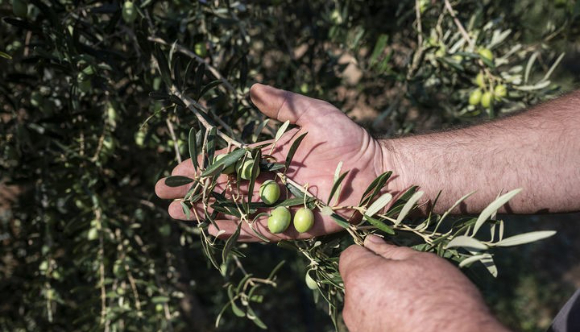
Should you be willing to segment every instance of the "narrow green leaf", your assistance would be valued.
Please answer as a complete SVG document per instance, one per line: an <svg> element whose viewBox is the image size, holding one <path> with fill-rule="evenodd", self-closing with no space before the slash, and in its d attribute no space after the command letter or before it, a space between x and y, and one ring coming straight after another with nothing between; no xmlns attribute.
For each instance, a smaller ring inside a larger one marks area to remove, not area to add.
<svg viewBox="0 0 580 332"><path fill-rule="evenodd" d="M445 248L446 249L457 247L461 247L471 251L471 250L476 251L487 250L488 248L487 246L478 240L468 236L457 236L446 245Z"/></svg>
<svg viewBox="0 0 580 332"><path fill-rule="evenodd" d="M190 60L188 63L184 72L183 79L185 84L187 84L188 78L190 77L192 69L195 73L196 65L197 67L197 62L192 59L190 59Z"/></svg>
<svg viewBox="0 0 580 332"><path fill-rule="evenodd" d="M374 218L367 215L363 215L364 219L366 220L374 226L390 235L394 235L395 233L395 231L390 227L386 225L386 224L379 220Z"/></svg>
<svg viewBox="0 0 580 332"><path fill-rule="evenodd" d="M201 93L202 87L202 83L205 72L205 65L199 65L195 73L194 78L193 93L194 99L198 100L199 98L198 97Z"/></svg>
<svg viewBox="0 0 580 332"><path fill-rule="evenodd" d="M565 53L562 53L553 64L548 71L541 81L547 81L550 77L555 69L559 64L565 55Z"/></svg>
<svg viewBox="0 0 580 332"><path fill-rule="evenodd" d="M251 201L255 184L259 169L260 169L259 163L254 162L251 169L251 178L250 178L247 199L248 204L252 202ZM258 149L256 155L254 156L254 160L261 160L261 150Z"/></svg>
<svg viewBox="0 0 580 332"><path fill-rule="evenodd" d="M151 298L151 302L155 304L162 303L166 303L170 301L169 297L165 296L156 296Z"/></svg>
<svg viewBox="0 0 580 332"><path fill-rule="evenodd" d="M466 199L475 193L475 191L473 191L465 195L455 202L444 214L441 218L442 221L448 214L449 214L460 204Z"/></svg>
<svg viewBox="0 0 580 332"><path fill-rule="evenodd" d="M238 149L228 154L224 157L210 165L201 175L203 177L209 176L236 163L246 153L246 149Z"/></svg>
<svg viewBox="0 0 580 332"><path fill-rule="evenodd" d="M162 92L159 92L153 91L149 93L149 97L155 100L168 100L170 97L170 95L166 93Z"/></svg>
<svg viewBox="0 0 580 332"><path fill-rule="evenodd" d="M270 280L272 280L275 275L278 271L285 263L287 261L283 260L282 261L278 263L270 273L267 279Z"/></svg>
<svg viewBox="0 0 580 332"><path fill-rule="evenodd" d="M498 271L492 256L490 255L482 258L480 261L485 267L488 271L493 277L497 277L498 273Z"/></svg>
<svg viewBox="0 0 580 332"><path fill-rule="evenodd" d="M248 306L247 308L248 312L247 313L247 318L251 320L260 328L266 330L267 328L267 327L263 322L255 313L252 309L252 308Z"/></svg>
<svg viewBox="0 0 580 332"><path fill-rule="evenodd" d="M506 238L496 243L495 242L495 246L503 247L514 246L528 243L537 241L553 236L557 231L536 231L532 232L521 234Z"/></svg>
<svg viewBox="0 0 580 332"><path fill-rule="evenodd" d="M516 89L522 91L529 91L540 90L548 87L551 83L550 79L545 81L541 81L541 82L534 85L518 86L513 85L514 89Z"/></svg>
<svg viewBox="0 0 580 332"><path fill-rule="evenodd" d="M260 162L261 170L266 171L273 172L284 168L285 167L284 164L276 163L268 163Z"/></svg>
<svg viewBox="0 0 580 332"><path fill-rule="evenodd" d="M198 154L196 140L196 134L195 130L192 126L191 128L188 137L189 152L190 156L195 171L199 168L199 166L197 158Z"/></svg>
<svg viewBox="0 0 580 332"><path fill-rule="evenodd" d="M475 262L476 262L488 257L491 257L491 255L487 253L484 254L471 256L463 260L459 263L459 267L463 267Z"/></svg>
<svg viewBox="0 0 580 332"><path fill-rule="evenodd" d="M158 45L156 45L155 48L155 57L157 61L160 73L163 80L169 88L172 84L169 67L166 56L165 55Z"/></svg>
<svg viewBox="0 0 580 332"><path fill-rule="evenodd" d="M233 285L230 285L228 288L228 295L230 299L231 307L234 314L238 317L244 317L247 315L246 314L243 310L238 307L235 301L233 291Z"/></svg>
<svg viewBox="0 0 580 332"><path fill-rule="evenodd" d="M527 63L524 76L524 84L528 84L527 83L529 80L529 76L533 65L535 61L539 54L539 52L534 52L530 57Z"/></svg>
<svg viewBox="0 0 580 332"><path fill-rule="evenodd" d="M237 226L236 230L227 240L222 251L222 263L225 264L227 260L228 255L233 246L237 241L239 237L242 224L241 220Z"/></svg>
<svg viewBox="0 0 580 332"><path fill-rule="evenodd" d="M346 171L346 172L339 176L338 179L336 179L331 190L328 198L327 203L329 205L333 197L338 190L342 182L345 178L348 175L349 171ZM340 197L340 193L339 191L337 198L338 200Z"/></svg>
<svg viewBox="0 0 580 332"><path fill-rule="evenodd" d="M344 228L349 228L350 226L350 225L347 220L343 217L335 213L333 213L330 215L333 220L334 221L339 225Z"/></svg>
<svg viewBox="0 0 580 332"><path fill-rule="evenodd" d="M4 52L0 51L0 57L10 60L13 58L8 54Z"/></svg>
<svg viewBox="0 0 580 332"><path fill-rule="evenodd" d="M263 241L267 243L272 242L262 234L255 229L252 225L250 225L250 229L252 230L255 235Z"/></svg>
<svg viewBox="0 0 580 332"><path fill-rule="evenodd" d="M374 180L371 183L367 188L363 194L359 205L366 205L384 186L392 174L391 170L380 175Z"/></svg>
<svg viewBox="0 0 580 332"><path fill-rule="evenodd" d="M196 99L200 99L204 97L205 95L206 94L213 89L223 83L221 80L215 80L205 85L207 86L204 86L196 97Z"/></svg>
<svg viewBox="0 0 580 332"><path fill-rule="evenodd" d="M294 206L299 206L304 204L304 198L289 198L291 199L287 199L275 205L275 207L283 206L287 207ZM308 198L307 201L308 202L312 200L313 199Z"/></svg>
<svg viewBox="0 0 580 332"><path fill-rule="evenodd" d="M366 210L365 215L369 217L373 217L376 213L386 206L392 199L392 194L388 193L386 193L381 196Z"/></svg>
<svg viewBox="0 0 580 332"><path fill-rule="evenodd" d="M261 133L268 123L269 123L270 119L265 119L264 121L260 121L259 125L257 126L256 127L252 135L252 140L253 142L257 142L259 138Z"/></svg>
<svg viewBox="0 0 580 332"><path fill-rule="evenodd" d="M292 160L293 157L300 144L304 138L307 134L308 133L303 133L305 134L300 135L292 144L290 148L286 157L285 164L285 168L288 169Z"/></svg>
<svg viewBox="0 0 580 332"><path fill-rule="evenodd" d="M472 235L475 235L480 228L489 217L516 195L523 190L520 188L511 191L499 197L483 210L480 214L474 226Z"/></svg>
<svg viewBox="0 0 580 332"><path fill-rule="evenodd" d="M381 34L378 39L376 43L370 58L369 61L370 66L373 66L376 62L378 58L385 48L386 45L388 40L389 36L385 34Z"/></svg>
<svg viewBox="0 0 580 332"><path fill-rule="evenodd" d="M189 206L183 201L180 202L183 211L185 215L187 220L190 220L190 214L191 212Z"/></svg>
<svg viewBox="0 0 580 332"><path fill-rule="evenodd" d="M423 196L424 192L420 191L418 191L411 196L407 202L403 207L396 220L395 225L399 225L402 221L407 215L415 205L418 200Z"/></svg>
<svg viewBox="0 0 580 332"><path fill-rule="evenodd" d="M207 148L208 158L210 162L214 160L214 156L217 143L217 129L216 127L212 127L208 133L207 140Z"/></svg>
<svg viewBox="0 0 580 332"><path fill-rule="evenodd" d="M286 131L290 123L289 119L282 124L276 133L274 140L275 143L278 142L278 141Z"/></svg>
<svg viewBox="0 0 580 332"><path fill-rule="evenodd" d="M177 187L188 184L194 181L195 180L188 177L182 176L170 176L165 179L165 184L170 187Z"/></svg>

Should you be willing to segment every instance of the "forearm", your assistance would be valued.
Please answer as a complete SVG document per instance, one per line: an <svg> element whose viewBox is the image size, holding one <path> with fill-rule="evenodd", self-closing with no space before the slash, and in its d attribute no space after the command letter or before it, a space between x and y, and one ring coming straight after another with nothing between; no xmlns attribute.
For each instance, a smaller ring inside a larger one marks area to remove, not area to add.
<svg viewBox="0 0 580 332"><path fill-rule="evenodd" d="M460 197L472 191L477 191L454 212L477 213L495 199L499 193L522 187L522 192L509 202L503 211L513 213L566 212L580 210L580 92L575 92L559 99L540 105L526 112L514 116L468 128L430 134L399 138L384 141L388 167L392 167L397 178L393 180L393 185L400 189L417 184L428 199L433 200L438 192L443 191L435 207L436 212L445 211Z"/></svg>

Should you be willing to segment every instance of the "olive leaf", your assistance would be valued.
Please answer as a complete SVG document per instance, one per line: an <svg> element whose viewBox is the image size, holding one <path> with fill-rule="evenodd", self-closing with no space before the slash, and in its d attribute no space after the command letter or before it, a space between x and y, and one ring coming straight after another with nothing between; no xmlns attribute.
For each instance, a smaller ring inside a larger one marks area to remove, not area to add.
<svg viewBox="0 0 580 332"><path fill-rule="evenodd" d="M195 170L199 169L198 159L197 161L198 155L196 139L196 134L195 130L192 126L191 128L188 135L188 145L190 157Z"/></svg>
<svg viewBox="0 0 580 332"><path fill-rule="evenodd" d="M201 176L204 177L210 176L215 174L219 171L228 167L234 164L244 156L247 150L242 149L238 149L228 154L224 157L216 161L212 164L205 170L202 172Z"/></svg>
<svg viewBox="0 0 580 332"><path fill-rule="evenodd" d="M286 171L289 167L294 155L300 144L304 138L308 133L306 132L301 135L297 138L295 139L290 148L286 157L285 164Z"/></svg>
<svg viewBox="0 0 580 332"><path fill-rule="evenodd" d="M473 230L472 235L476 234L485 221L500 208L516 195L523 190L520 188L511 191L499 197L493 202L486 207L480 214L474 226Z"/></svg>
<svg viewBox="0 0 580 332"><path fill-rule="evenodd" d="M231 249L237 241L238 237L239 239L240 231L242 226L242 222L238 222L238 224L235 231L234 232L227 240L222 251L222 263L225 264Z"/></svg>
<svg viewBox="0 0 580 332"><path fill-rule="evenodd" d="M553 231L536 231L532 232L521 234L506 238L496 243L495 242L495 246L502 247L514 246L533 242L538 241L552 236L557 232Z"/></svg>
<svg viewBox="0 0 580 332"><path fill-rule="evenodd" d="M180 176L170 176L165 179L165 185L169 186L170 187L177 187L185 185L194 182L194 179L188 178L190 177Z"/></svg>
<svg viewBox="0 0 580 332"><path fill-rule="evenodd" d="M335 181L331 189L329 196L327 200L327 204L331 204L330 203L333 197L337 191L343 181L350 171L346 171L346 172L340 175ZM338 199L340 196L340 192L338 192Z"/></svg>

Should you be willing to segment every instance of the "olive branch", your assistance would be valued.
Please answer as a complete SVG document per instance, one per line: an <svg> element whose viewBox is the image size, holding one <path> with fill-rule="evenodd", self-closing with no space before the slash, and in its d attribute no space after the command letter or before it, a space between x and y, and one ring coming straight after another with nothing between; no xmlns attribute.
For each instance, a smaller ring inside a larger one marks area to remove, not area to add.
<svg viewBox="0 0 580 332"><path fill-rule="evenodd" d="M235 287L231 282L226 288L230 300L217 317L216 326L228 307L236 316L248 318L261 328L266 327L253 310L251 303L264 300L255 293L263 285L276 286L275 273L283 263L279 264L267 278L257 278L243 268L240 258L244 256L237 244L243 223L247 224L257 237L266 242L271 242L255 226L256 219L268 215L258 209L299 206L315 209L345 229L350 237L350 241L341 234L328 235L307 240L281 241L277 245L298 251L310 261L306 277L309 286L315 290L315 299L321 297L328 303L328 311L335 325L343 299L344 290L336 258L344 244L351 241L361 245L368 234L379 234L398 244L410 246L419 251L432 252L458 263L461 268L480 261L494 277L498 272L490 249L533 242L553 235L554 231L539 231L504 238L504 222L496 219L496 211L522 190L513 190L498 197L478 216L447 222L452 211L473 193L463 196L446 212L440 216L430 212L425 220L410 218L410 213L417 208L423 193L413 186L395 197L390 193L381 193L393 172L380 174L367 188L356 206L340 206L331 204L333 198L340 196L341 186L349 171L341 173L342 165L338 165L330 194L326 202L310 193L307 186L295 182L286 173L294 155L306 133L294 138L284 163L262 154L263 149L270 147L271 152L288 127L288 122L281 125L270 142L259 142L249 145L234 137L236 132L198 101L207 92L219 84L210 83L201 90L199 86L193 99L171 79L179 75L179 66L170 66L163 52L157 47L154 57L158 69L168 87L168 94L151 93L153 98L170 101L175 106L192 111L200 129L191 128L188 139L189 152L196 175L192 178L181 176L169 176L164 183L173 187L187 185L191 187L180 203L188 220L195 220L202 240L202 247L211 264L224 275L231 273L228 263L233 261L236 268L242 271L244 276ZM254 201L252 196L257 175L262 171L274 173L288 193L287 199L272 205ZM235 231L225 242L208 235L207 226L212 225L219 229L215 221L218 213L238 218ZM192 57L200 64L195 75L200 85L204 67L209 65L184 47L174 44L171 49ZM237 173L229 175L223 193L215 192L218 177L227 169L236 166ZM483 240L474 238L485 224L489 227L489 240ZM225 145L228 153L216 158L217 145ZM240 183L248 180L248 195L241 194ZM363 218L359 224L352 223L352 217L358 214ZM352 211L351 218L346 218L336 211ZM257 160L246 169L239 169L248 160ZM228 82L211 67L213 74L219 78L219 82ZM196 210L194 205L202 203L203 214ZM156 42L169 45L158 38L151 38ZM242 98L240 93L235 93L236 98ZM221 251L221 264L217 256ZM257 130L256 137L263 134Z"/></svg>

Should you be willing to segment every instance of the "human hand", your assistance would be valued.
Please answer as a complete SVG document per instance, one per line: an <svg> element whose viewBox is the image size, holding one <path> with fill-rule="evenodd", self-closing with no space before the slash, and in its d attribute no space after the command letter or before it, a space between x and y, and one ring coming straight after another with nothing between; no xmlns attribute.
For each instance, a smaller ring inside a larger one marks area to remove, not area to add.
<svg viewBox="0 0 580 332"><path fill-rule="evenodd" d="M266 116L284 122L288 120L299 127L284 134L271 154L280 162L284 161L294 138L308 132L295 154L287 174L292 179L300 184L307 185L310 192L324 201L332 189L334 173L339 162L343 162L342 171L351 170L343 182L343 190L337 204L345 206L357 204L367 186L379 175L389 168L388 156L383 145L334 106L326 102L264 85L256 84L251 88L250 95L253 102ZM256 227L258 231L271 240L306 238L336 232L343 229L329 218L314 210L315 222L313 228L305 233L299 233L292 227L282 234L271 234L267 228L267 216L257 220ZM156 192L159 197L167 199L176 199L183 198L190 186L187 185L175 188L165 186L165 180L161 179L156 185ZM216 223L224 233L219 235L226 238L235 231L236 227L233 217L219 214ZM191 161L186 160L173 169L172 175L179 175L193 177L194 171ZM173 202L168 209L169 213L174 219L187 220L179 202ZM244 223L239 237L239 241L259 241L258 237ZM262 174L257 178L253 196L257 197L260 183L273 178L274 174ZM228 176L222 175L216 190L222 192ZM209 230L214 236L218 232L212 225ZM270 154L270 147L265 147L262 154ZM242 184L241 191L248 189ZM202 210L199 205L196 209Z"/></svg>
<svg viewBox="0 0 580 332"><path fill-rule="evenodd" d="M365 239L364 246L352 245L341 254L339 268L345 287L345 302L343 312L344 321L351 332L396 331L508 331L490 313L476 287L454 266L442 258L430 253L422 253L409 248L390 245L377 236L371 235Z"/></svg>

